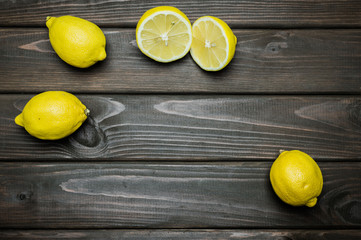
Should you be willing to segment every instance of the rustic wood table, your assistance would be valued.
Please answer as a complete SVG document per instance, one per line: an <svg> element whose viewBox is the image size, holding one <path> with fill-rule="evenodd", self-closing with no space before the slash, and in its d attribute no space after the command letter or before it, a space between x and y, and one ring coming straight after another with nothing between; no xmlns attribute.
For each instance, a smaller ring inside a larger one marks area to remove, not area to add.
<svg viewBox="0 0 361 240"><path fill-rule="evenodd" d="M357 0L288 0L272 1L230 0L208 1L195 0L173 1L38 1L4 1L0 2L0 239L253 239L361 239L361 2ZM157 63L141 53L135 41L135 25L145 10L161 5L176 6L187 15L192 23L199 17L209 15L221 18L233 29L238 41L235 57L223 71L210 73L201 70L193 61L189 54L181 60L167 64ZM13 122L31 96L47 90L61 90L73 93L91 110L91 116L75 134L57 141L42 141L31 136ZM108 58L88 69L77 69L66 64L54 53L49 41L45 20L47 16L60 16L68 14L87 19L97 24L105 32ZM323 190L315 207L292 207L284 203L275 195L269 180L269 169L281 150L299 149L311 155L320 166L324 179Z"/></svg>

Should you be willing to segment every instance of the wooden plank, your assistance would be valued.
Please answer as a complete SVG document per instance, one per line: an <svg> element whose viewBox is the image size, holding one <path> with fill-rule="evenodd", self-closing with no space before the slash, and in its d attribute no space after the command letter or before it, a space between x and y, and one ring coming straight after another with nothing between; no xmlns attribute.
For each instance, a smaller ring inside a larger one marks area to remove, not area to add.
<svg viewBox="0 0 361 240"><path fill-rule="evenodd" d="M234 162L197 164L189 163L100 163L95 164L86 163L0 163L0 225L5 228L152 228L320 228L336 226L340 228L361 228L360 208L361 204L361 162L336 163L324 162L319 163L324 179L324 186L317 205L313 208L289 206L281 201L274 193L268 177L271 163L261 162Z"/></svg>
<svg viewBox="0 0 361 240"><path fill-rule="evenodd" d="M63 62L53 51L49 41L46 29L0 29L1 40L0 49L0 71L2 75L0 81L0 92L6 93L13 92L28 92L52 90L57 89L80 92L123 93L135 92L142 93L148 92L183 93L285 93L360 93L361 36L361 30L236 30L238 43L235 57L227 68L222 71L214 73L205 72L198 67L189 55L176 62L168 64L157 63L141 53L136 45L134 29L106 29L108 59L88 69L78 69L70 66Z"/></svg>
<svg viewBox="0 0 361 240"><path fill-rule="evenodd" d="M226 96L160 95L77 95L90 110L90 117L77 132L67 138L57 141L43 141L30 136L25 130L14 123L14 119L21 111L26 103L33 95L11 95L0 95L0 159L6 160L21 159L74 159L153 160L256 160L261 159L274 161L280 150L298 149L308 153L319 161L328 160L360 160L361 142L360 120L361 98L357 96L240 96L230 95Z"/></svg>
<svg viewBox="0 0 361 240"><path fill-rule="evenodd" d="M192 23L201 16L212 15L220 18L224 20L233 27L269 27L284 28L307 27L361 27L361 5L359 0L303 0L299 1L285 0L279 1L265 0L259 1L245 0L239 1L235 0L215 1L188 0L182 1L167 1L163 0L151 1L136 0L136 1L102 1L91 2L83 0L75 3L72 1L48 1L32 0L25 3L14 1L0 1L0 26L44 26L45 18L50 15L59 16L68 14L81 17L92 21L101 26L134 27L142 15L145 11L156 6L169 5L177 7L187 15Z"/></svg>
<svg viewBox="0 0 361 240"><path fill-rule="evenodd" d="M249 240L310 240L359 240L361 237L361 230L355 230L281 230L210 230L191 230L185 229L183 230L14 230L0 231L0 239L12 240L13 239L20 240L24 239L29 240L62 239L69 239L74 240L79 239L86 240L112 239L133 240L141 240L145 239L149 240L161 239L182 240L186 239L193 240L206 239L213 240L236 239Z"/></svg>

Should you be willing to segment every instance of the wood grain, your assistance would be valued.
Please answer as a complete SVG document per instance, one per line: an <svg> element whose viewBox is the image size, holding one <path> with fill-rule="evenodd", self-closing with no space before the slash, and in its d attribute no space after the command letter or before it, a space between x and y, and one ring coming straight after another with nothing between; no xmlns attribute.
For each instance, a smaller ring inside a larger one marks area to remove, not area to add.
<svg viewBox="0 0 361 240"><path fill-rule="evenodd" d="M260 96L168 95L77 95L90 111L90 116L80 129L69 137L58 141L43 141L30 136L24 129L14 123L14 119L33 95L12 95L0 95L0 159L5 160L23 159L44 160L50 159L89 160L195 160L199 161L214 160L260 160L273 161L281 150L299 149L306 152L320 161L327 160L361 160L361 99L358 95L353 97L343 96Z"/></svg>
<svg viewBox="0 0 361 240"><path fill-rule="evenodd" d="M45 0L11 1L0 1L0 239L138 239L199 239L340 240L361 240L361 70L361 2L357 0L265 0L155 1L133 0L91 1ZM229 66L222 71L214 73L205 72L197 66L189 55L174 63L162 64L149 59L140 52L135 41L135 25L146 10L159 5L171 5L177 7L187 15L191 22L204 15L219 17L230 25L238 39L236 54ZM36 139L13 122L31 96L47 90L63 90L74 93L91 111L90 117L76 133L59 141L44 141ZM78 69L65 64L51 48L45 23L46 16L59 16L68 14L89 20L100 26L107 38L107 59L88 69ZM284 203L275 195L269 180L270 166L281 150L299 149L311 155L320 166L324 180L324 186L315 208L292 207Z"/></svg>
<svg viewBox="0 0 361 240"><path fill-rule="evenodd" d="M105 29L108 56L106 60L88 69L78 69L64 63L53 51L48 38L48 33L46 29L0 29L0 71L2 75L0 79L0 92L4 93L17 92L28 92L52 90L66 90L75 92L124 93L278 93L360 93L361 35L361 30L235 30L238 39L238 43L235 57L227 68L222 71L214 73L205 72L199 68L191 58L189 54L181 60L167 64L158 63L142 54L136 46L134 29Z"/></svg>
<svg viewBox="0 0 361 240"><path fill-rule="evenodd" d="M180 240L188 239L191 240L207 239L212 240L238 239L255 240L335 240L359 240L361 237L361 231L357 230L309 230L305 229L299 230L242 230L215 230L211 229L207 230L191 230L186 229L182 230L14 230L0 231L0 239L12 240L13 239L20 240L24 239L29 240L62 239L70 239L72 240L81 239L94 240L105 239L140 240L157 240L161 239Z"/></svg>
<svg viewBox="0 0 361 240"><path fill-rule="evenodd" d="M101 26L134 27L144 12L149 9L158 6L165 5L169 5L177 7L187 15L192 23L201 16L210 15L218 17L224 20L232 27L250 27L267 28L271 27L280 28L314 27L361 27L361 3L357 0L319 0L315 1L309 0L294 1L290 0L275 1L269 0L259 0L255 1L249 0L236 1L238 0L209 1L205 2L200 0L172 1L159 0L155 1L134 0L130 1L106 1L104 0L93 2L82 0L75 3L72 1L48 1L32 0L25 3L18 1L0 1L0 26L44 26L46 17L50 15L59 16L70 14L90 20Z"/></svg>
<svg viewBox="0 0 361 240"><path fill-rule="evenodd" d="M359 212L361 204L361 162L335 164L327 162L319 163L324 179L324 186L317 205L313 208L301 207L292 207L282 202L273 192L268 176L271 163L259 162L232 162L195 164L197 163L121 163L75 163L0 163L0 225L4 228L136 228L280 228L320 228L333 226L342 227L361 227L361 220Z"/></svg>

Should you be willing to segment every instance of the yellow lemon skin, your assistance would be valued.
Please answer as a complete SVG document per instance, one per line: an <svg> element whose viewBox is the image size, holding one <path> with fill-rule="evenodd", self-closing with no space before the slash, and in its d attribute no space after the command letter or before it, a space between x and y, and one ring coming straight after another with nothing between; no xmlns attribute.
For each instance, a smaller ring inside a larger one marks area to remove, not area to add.
<svg viewBox="0 0 361 240"><path fill-rule="evenodd" d="M160 6L153 8L146 11L139 20L136 27L136 42L141 52L152 59L159 62L166 63L175 61L184 57L190 50L192 38L191 24L187 16L177 8L170 6ZM176 22L168 22L171 20L166 17L163 20L162 15L173 15L172 19Z"/></svg>
<svg viewBox="0 0 361 240"><path fill-rule="evenodd" d="M21 114L18 115L15 119L15 123L20 126L24 127L29 134L37 138L45 140L56 140L68 136L78 129L87 118L89 114L89 110L83 105L79 99L72 94L62 91L47 91L34 96L25 106Z"/></svg>
<svg viewBox="0 0 361 240"><path fill-rule="evenodd" d="M234 57L237 43L237 39L233 32L226 22L216 17L210 16L204 16L199 18L193 23L192 30L193 38L192 45L190 51L191 56L196 63L201 68L206 71L219 71L226 67ZM215 28L214 30L206 29L202 29L201 24L205 22L205 27L209 29L212 24ZM217 66L211 66L210 62L214 62L216 61L220 61ZM213 55L213 57L209 57Z"/></svg>
<svg viewBox="0 0 361 240"><path fill-rule="evenodd" d="M270 181L275 192L282 201L293 206L304 206L311 207L315 206L317 202L317 198L321 193L323 185L323 179L321 171L316 162L306 153L296 150L285 151L280 154L273 164L270 171Z"/></svg>
<svg viewBox="0 0 361 240"><path fill-rule="evenodd" d="M93 23L77 17L69 16L53 17L49 16L46 21L46 25L49 30L49 36L50 42L54 50L63 61L75 67L82 68L86 68L91 66L97 62L106 59L106 53L105 49L106 43L106 39L101 29Z"/></svg>

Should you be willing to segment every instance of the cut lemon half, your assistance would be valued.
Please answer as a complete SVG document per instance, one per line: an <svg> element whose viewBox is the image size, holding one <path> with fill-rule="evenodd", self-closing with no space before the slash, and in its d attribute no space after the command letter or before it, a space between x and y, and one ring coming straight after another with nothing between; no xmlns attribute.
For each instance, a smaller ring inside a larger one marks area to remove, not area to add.
<svg viewBox="0 0 361 240"><path fill-rule="evenodd" d="M193 23L192 30L193 39L191 48L190 52L193 59L201 68L207 71L218 71L222 69L227 66L234 56L236 47L237 39L230 28L225 22L218 18L210 16L205 16L198 19Z"/></svg>
<svg viewBox="0 0 361 240"><path fill-rule="evenodd" d="M192 30L190 21L185 14L175 7L165 6L162 6L153 8L145 12L138 22L136 29L136 41L139 48L144 54L153 59L160 62L169 62L177 60L185 56L190 50L192 39Z"/></svg>

